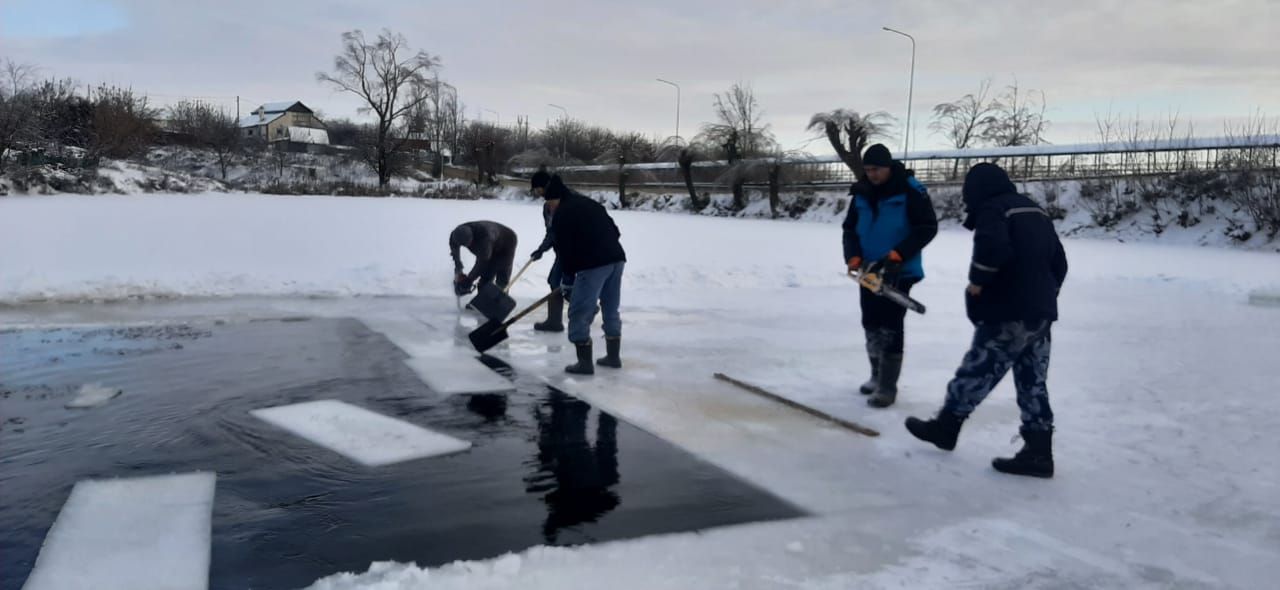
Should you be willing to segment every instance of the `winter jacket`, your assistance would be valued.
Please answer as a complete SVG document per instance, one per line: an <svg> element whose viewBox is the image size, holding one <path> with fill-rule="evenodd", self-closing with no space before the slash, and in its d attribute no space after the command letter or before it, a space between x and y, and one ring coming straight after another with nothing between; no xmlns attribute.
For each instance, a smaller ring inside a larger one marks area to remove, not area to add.
<svg viewBox="0 0 1280 590"><path fill-rule="evenodd" d="M550 232L554 237L554 249L562 271L567 279L578 272L627 260L619 240L620 232L612 219L601 204L570 189L554 179L548 187L548 193L551 198L559 198L560 202L552 218Z"/></svg>
<svg viewBox="0 0 1280 590"><path fill-rule="evenodd" d="M843 240L844 262L856 256L870 262L882 259L895 249L904 259L901 276L905 278L923 279L924 275L921 251L937 234L937 218L926 188L917 180L909 175L901 162L892 163L890 180L883 185L876 186L866 182L855 183L850 190L851 202L843 224Z"/></svg>
<svg viewBox="0 0 1280 590"><path fill-rule="evenodd" d="M973 255L969 275L969 283L983 287L980 295L966 295L966 307L971 321L1054 321L1058 319L1057 297L1068 270L1065 252L1047 213L1028 197L1019 194L1005 172L994 164L979 164L968 172L963 191L966 213L965 227L974 231Z"/></svg>
<svg viewBox="0 0 1280 590"><path fill-rule="evenodd" d="M540 255L552 249L554 242L554 236L550 228L554 212L549 203L544 202L542 213L546 230L544 237L542 241L536 250L536 254Z"/></svg>
<svg viewBox="0 0 1280 590"><path fill-rule="evenodd" d="M459 225L450 236L450 252L454 262L456 273L461 274L463 268L460 257L460 248L466 246L476 258L473 268L467 275L467 280L472 283L478 279L489 280L495 275L498 261L512 259L517 245L517 234L511 229L494 221L474 221ZM458 241L459 230L465 228L470 231L471 239L469 245Z"/></svg>

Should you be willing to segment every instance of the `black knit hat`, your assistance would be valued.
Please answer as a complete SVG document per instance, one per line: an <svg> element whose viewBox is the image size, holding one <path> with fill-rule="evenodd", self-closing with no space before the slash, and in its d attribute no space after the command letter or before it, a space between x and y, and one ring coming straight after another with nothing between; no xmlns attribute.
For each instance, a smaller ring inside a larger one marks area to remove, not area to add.
<svg viewBox="0 0 1280 590"><path fill-rule="evenodd" d="M891 167L893 160L891 153L887 147L882 144L874 144L866 149L863 155L862 160L864 165L884 167Z"/></svg>
<svg viewBox="0 0 1280 590"><path fill-rule="evenodd" d="M539 169L531 178L531 189L545 188L550 183L551 175L545 170Z"/></svg>

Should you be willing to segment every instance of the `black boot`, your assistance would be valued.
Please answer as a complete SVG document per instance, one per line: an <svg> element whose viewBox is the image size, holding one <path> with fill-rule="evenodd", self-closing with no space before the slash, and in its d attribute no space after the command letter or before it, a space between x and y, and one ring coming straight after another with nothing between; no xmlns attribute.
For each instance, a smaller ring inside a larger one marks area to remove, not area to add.
<svg viewBox="0 0 1280 590"><path fill-rule="evenodd" d="M547 303L548 313L547 321L535 323L534 327L535 331L546 332L564 332L563 318L564 298L560 291L556 290Z"/></svg>
<svg viewBox="0 0 1280 590"><path fill-rule="evenodd" d="M620 357L620 337L612 338L607 337L605 341L606 345L606 356L597 360L597 364L603 367L618 369L622 369L622 363Z"/></svg>
<svg viewBox="0 0 1280 590"><path fill-rule="evenodd" d="M885 354L880 357L880 367L877 386L874 394L867 401L868 405L875 408L887 408L895 403L898 391L897 384L901 371L903 359L902 354Z"/></svg>
<svg viewBox="0 0 1280 590"><path fill-rule="evenodd" d="M949 451L954 450L964 419L944 410L939 412L936 418L927 421L912 417L907 418L905 424L910 433L917 438L923 441L932 443L940 449Z"/></svg>
<svg viewBox="0 0 1280 590"><path fill-rule="evenodd" d="M1004 473L1045 478L1052 478L1054 474L1054 466L1052 454L1052 429L1036 430L1030 430L1024 427L1020 430L1025 446L1012 458L997 458L992 461L993 468Z"/></svg>
<svg viewBox="0 0 1280 590"><path fill-rule="evenodd" d="M859 392L864 395L870 395L876 392L879 380L880 368L880 350L878 332L873 330L868 330L866 333L866 347L871 368L871 377L859 387Z"/></svg>
<svg viewBox="0 0 1280 590"><path fill-rule="evenodd" d="M568 373L582 375L594 375L594 367L592 363L592 345L589 340L581 343L574 343L576 349L577 363L567 366L565 370Z"/></svg>

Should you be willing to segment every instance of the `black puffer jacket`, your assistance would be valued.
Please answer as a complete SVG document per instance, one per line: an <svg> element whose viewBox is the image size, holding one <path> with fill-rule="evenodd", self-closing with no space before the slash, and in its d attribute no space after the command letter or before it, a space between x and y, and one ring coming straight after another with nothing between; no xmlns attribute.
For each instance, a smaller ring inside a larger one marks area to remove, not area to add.
<svg viewBox="0 0 1280 590"><path fill-rule="evenodd" d="M554 249L563 273L569 276L581 271L625 261L626 255L620 243L620 232L604 207L595 201L568 188L555 176L547 188L549 199L558 198L560 202L552 218L549 233L553 235Z"/></svg>
<svg viewBox="0 0 1280 590"><path fill-rule="evenodd" d="M967 215L964 226L974 231L974 245L969 277L970 283L981 286L983 290L979 296L966 295L968 316L973 321L1033 321L1058 319L1057 295L1066 277L1068 266L1064 249L1046 212L1029 198L1018 193L1004 170L994 164L984 163L973 167L966 176L963 192Z"/></svg>

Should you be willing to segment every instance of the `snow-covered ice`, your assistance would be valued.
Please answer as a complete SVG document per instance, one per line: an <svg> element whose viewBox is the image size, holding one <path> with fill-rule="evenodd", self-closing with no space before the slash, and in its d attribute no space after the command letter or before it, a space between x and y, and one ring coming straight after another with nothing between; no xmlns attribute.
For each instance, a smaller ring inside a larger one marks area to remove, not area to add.
<svg viewBox="0 0 1280 590"><path fill-rule="evenodd" d="M928 315L908 318L906 365L897 406L872 411L854 391L867 372L855 288L841 273L838 225L615 212L629 257L623 300L625 369L571 379L561 373L571 354L561 335L534 334L526 322L512 328L509 342L492 351L522 374L540 377L809 511L814 517L570 548L534 548L516 555L429 569L388 563L319 581L315 588L643 588L1226 587L1265 588L1280 571L1280 396L1275 396L1280 309L1249 304L1249 293L1280 291L1280 258L1271 253L1077 239L1065 240L1072 269L1062 295L1049 383L1057 419L1055 480L1030 481L994 473L989 458L1014 453L1018 414L1009 383L1002 384L966 425L954 454L912 440L900 424L906 416L932 414L971 336L961 297L968 269L969 233L947 228L926 251L926 279L912 294L930 307ZM53 301L0 308L0 326L112 324L216 318L229 320L300 315L359 318L416 358L446 352L457 315L449 287L448 230L461 221L492 218L518 230L525 254L542 238L541 218L536 204L206 195L184 196L0 199L0 302ZM725 373L881 431L875 439L842 430L712 379L713 372ZM125 301L114 305L63 305L56 302L129 296L214 295L223 299ZM542 294L547 260L533 268L512 292L524 303Z"/></svg>
<svg viewBox="0 0 1280 590"><path fill-rule="evenodd" d="M86 480L76 484L46 538L32 573L24 586L24 590L59 590L73 588L90 588L108 590L198 590L207 588L210 557L211 514L215 487L215 473L195 473L109 480Z"/></svg>
<svg viewBox="0 0 1280 590"><path fill-rule="evenodd" d="M375 467L416 459L460 452L471 447L468 442L350 404L335 400L319 400L255 410L250 413L256 417L367 466Z"/></svg>

